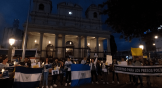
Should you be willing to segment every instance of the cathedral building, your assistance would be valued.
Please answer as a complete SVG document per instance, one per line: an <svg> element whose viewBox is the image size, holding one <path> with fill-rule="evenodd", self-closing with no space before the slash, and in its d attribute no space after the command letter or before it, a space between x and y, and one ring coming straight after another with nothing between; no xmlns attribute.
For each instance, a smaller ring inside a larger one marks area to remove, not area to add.
<svg viewBox="0 0 162 88"><path fill-rule="evenodd" d="M64 2L60 3L57 4L57 13L52 13L52 1L50 0L33 0L33 7L31 12L30 15L31 20L29 21L28 28L27 43L26 45L27 49L32 49L37 48L42 58L43 57L61 58L70 57L78 59L86 56L92 58L94 57L94 53L98 53L98 57L104 57L104 51L103 40L107 39L107 54L111 54L110 43L110 32L108 31L102 30L102 26L101 15L99 14L100 10L97 6L93 4L88 7L85 13L86 18L82 17L83 12L83 8L80 5L76 4L68 3ZM24 25L24 30L26 26L26 22Z"/></svg>

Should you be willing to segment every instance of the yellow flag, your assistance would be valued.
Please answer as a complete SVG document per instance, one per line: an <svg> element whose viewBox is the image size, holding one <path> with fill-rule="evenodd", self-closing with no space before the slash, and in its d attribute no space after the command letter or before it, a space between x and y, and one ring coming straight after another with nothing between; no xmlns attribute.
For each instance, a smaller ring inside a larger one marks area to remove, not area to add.
<svg viewBox="0 0 162 88"><path fill-rule="evenodd" d="M131 48L132 57L133 56L143 56L143 53L141 48Z"/></svg>

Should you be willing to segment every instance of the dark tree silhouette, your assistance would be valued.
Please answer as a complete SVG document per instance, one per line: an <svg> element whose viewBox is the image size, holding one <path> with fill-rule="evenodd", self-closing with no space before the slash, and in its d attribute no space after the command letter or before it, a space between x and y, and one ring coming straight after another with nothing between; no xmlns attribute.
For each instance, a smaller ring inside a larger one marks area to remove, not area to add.
<svg viewBox="0 0 162 88"><path fill-rule="evenodd" d="M117 50L117 46L113 35L110 35L110 41L111 53L112 56L116 54Z"/></svg>
<svg viewBox="0 0 162 88"><path fill-rule="evenodd" d="M123 38L128 39L129 37L130 41L132 38L138 37L141 37L145 34L143 33L149 29L150 29L151 32L158 31L157 29L161 24L162 26L162 4L161 6L162 0L108 0L102 4L99 4L100 7L103 8L103 11L100 13L103 14L108 15L106 22L114 31L118 33L122 33L124 35ZM104 9L105 7L107 9Z"/></svg>

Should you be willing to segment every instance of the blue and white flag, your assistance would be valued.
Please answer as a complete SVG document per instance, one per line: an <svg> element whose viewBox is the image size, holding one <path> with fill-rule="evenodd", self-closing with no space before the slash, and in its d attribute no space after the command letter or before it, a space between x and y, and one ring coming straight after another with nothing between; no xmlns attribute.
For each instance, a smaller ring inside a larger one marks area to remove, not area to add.
<svg viewBox="0 0 162 88"><path fill-rule="evenodd" d="M72 64L71 67L71 86L74 87L75 86L79 86L85 84L91 83L91 73L90 66L89 65L77 64Z"/></svg>
<svg viewBox="0 0 162 88"><path fill-rule="evenodd" d="M39 84L41 79L42 71L44 69L40 68L29 68L18 66L17 68L16 66L15 74L14 83L14 87L12 88L34 88L39 87Z"/></svg>

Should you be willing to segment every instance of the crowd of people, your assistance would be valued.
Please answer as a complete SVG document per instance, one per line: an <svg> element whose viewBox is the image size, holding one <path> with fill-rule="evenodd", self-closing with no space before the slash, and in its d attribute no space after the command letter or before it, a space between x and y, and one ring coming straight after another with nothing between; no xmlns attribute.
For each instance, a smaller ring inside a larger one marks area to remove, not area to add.
<svg viewBox="0 0 162 88"><path fill-rule="evenodd" d="M49 88L57 87L56 81L57 81L59 75L59 81L62 86L63 84L64 78L65 76L65 86L71 85L71 64L80 64L89 65L90 67L91 72L91 76L92 84L97 83L95 84L99 84L99 79L97 78L100 78L104 85L105 84L109 84L108 79L111 79L109 78L108 77L109 73L111 72L113 76L112 77L112 83L114 83L114 79L115 75L117 79L117 84L119 84L119 78L118 73L115 73L114 66L116 64L118 64L116 59L113 59L113 60L112 64L108 65L109 64L105 62L107 61L101 61L96 58L90 59L88 61L86 57L84 57L82 61L81 59L81 62L77 61L73 61L69 58L68 57L66 61L58 59L56 58L53 62L49 61L49 58L45 58L44 61L40 61L40 62L45 64L41 67L43 67L42 78L42 88L46 88L51 87ZM142 60L138 57L134 57L134 59L128 60L128 65L137 66L150 66L155 65L155 62L151 60ZM138 78L140 81L141 86L143 86L143 83L142 76L138 75L129 75L129 82L126 83L129 83L138 84ZM0 72L3 68L8 67L9 67L8 58L6 57L1 57L0 70ZM29 58L25 58L24 62L19 62L19 65L24 66L28 68L31 68L31 61ZM47 85L49 84L48 82L49 74L51 74L51 71L55 69L57 67L59 67L59 74L53 75L52 74L52 79L50 83L50 86ZM148 77L147 75L147 84L149 85L151 84L149 75ZM50 65L53 67L49 68L46 68L45 65ZM162 60L159 60L158 64L161 65L162 65ZM14 79L13 77L11 81L7 80L13 84L14 81L13 80ZM123 57L121 60L121 61L125 61ZM0 77L2 77L2 73L0 73ZM14 71L13 74L11 75L14 75ZM19 61L21 60L16 60Z"/></svg>

